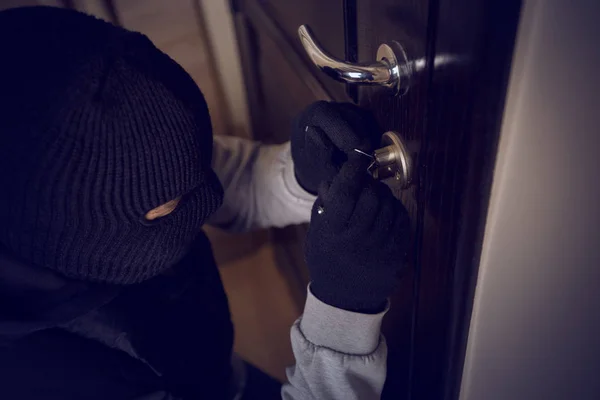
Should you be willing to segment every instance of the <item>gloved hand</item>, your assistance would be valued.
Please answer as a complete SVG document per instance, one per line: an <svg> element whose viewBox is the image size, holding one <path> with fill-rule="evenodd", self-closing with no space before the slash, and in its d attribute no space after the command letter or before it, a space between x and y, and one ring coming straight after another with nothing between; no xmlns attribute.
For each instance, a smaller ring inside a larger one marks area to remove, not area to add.
<svg viewBox="0 0 600 400"><path fill-rule="evenodd" d="M326 181L331 181L351 153L357 148L370 154L379 143L382 133L372 115L367 111L349 103L332 103L320 101L311 105L298 115L292 124L291 143L291 152L295 167L296 178L301 186L310 193L316 194L320 183Z"/></svg>
<svg viewBox="0 0 600 400"><path fill-rule="evenodd" d="M311 279L311 291L320 300L335 307L362 313L376 313L382 311L397 282L397 275L403 265L409 242L409 217L405 208L386 185L373 179L366 171L369 161L358 155L349 155L349 161L343 165L331 184L324 184L319 190L319 195L313 208L307 239L305 252Z"/></svg>

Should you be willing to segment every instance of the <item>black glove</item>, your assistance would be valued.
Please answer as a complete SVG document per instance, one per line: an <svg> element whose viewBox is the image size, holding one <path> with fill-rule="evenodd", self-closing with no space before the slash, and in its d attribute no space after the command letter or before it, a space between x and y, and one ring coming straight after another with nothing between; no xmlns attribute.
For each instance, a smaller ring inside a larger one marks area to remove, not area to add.
<svg viewBox="0 0 600 400"><path fill-rule="evenodd" d="M323 101L319 101L306 108L302 113L297 116L292 125L291 144L291 152L295 167L296 178L301 186L310 193L316 194L320 183L324 181L331 181L347 158L349 153L354 153L354 149L359 149L370 154L379 143L381 136L381 131L370 113L352 104L346 103L331 103Z"/></svg>
<svg viewBox="0 0 600 400"><path fill-rule="evenodd" d="M306 258L312 282L311 287L312 293L320 300L335 307L362 313L376 313L382 311L397 282L397 275L403 265L408 246L410 225L407 211L386 185L373 179L366 171L369 161L358 155L351 155L331 184L323 184L313 208L306 244Z"/></svg>

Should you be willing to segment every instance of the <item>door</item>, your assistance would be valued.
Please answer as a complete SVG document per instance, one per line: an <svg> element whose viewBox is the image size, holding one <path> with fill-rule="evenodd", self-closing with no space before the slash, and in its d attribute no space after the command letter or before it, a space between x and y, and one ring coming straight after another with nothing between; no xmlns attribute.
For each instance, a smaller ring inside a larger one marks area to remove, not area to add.
<svg viewBox="0 0 600 400"><path fill-rule="evenodd" d="M398 399L456 399L460 380L473 288L489 194L490 182L520 6L517 0L492 1L478 0L340 0L291 2L286 0L239 0L233 2L237 32L241 50L255 138L267 142L288 141L291 118L316 99L354 102L372 111L383 129L398 132L412 151L414 167L411 187L396 193L410 212L412 223L412 243L407 266L384 323L384 330L389 346L388 374L383 398ZM297 31L302 24L308 24L325 51L342 61L372 63L381 44L395 41L401 44L413 69L408 91L402 95L382 86L349 84L333 80L314 66L298 38ZM302 245L306 227L292 227L272 232L278 263L294 290L299 303L303 302L308 276L303 262Z"/></svg>

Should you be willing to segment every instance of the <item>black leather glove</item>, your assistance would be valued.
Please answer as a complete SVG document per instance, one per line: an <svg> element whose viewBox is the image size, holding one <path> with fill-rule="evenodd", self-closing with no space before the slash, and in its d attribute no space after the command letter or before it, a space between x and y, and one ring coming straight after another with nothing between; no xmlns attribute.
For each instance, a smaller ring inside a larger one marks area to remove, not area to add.
<svg viewBox="0 0 600 400"><path fill-rule="evenodd" d="M291 144L292 158L294 162L296 177L301 186L310 193L316 194L320 183L326 181L331 181L350 154L357 148L370 154L379 143L381 132L371 114L367 111L349 103L331 103L323 101L319 101L306 108L302 113L297 116L292 125Z"/></svg>
<svg viewBox="0 0 600 400"><path fill-rule="evenodd" d="M390 189L384 184L373 179L366 171L369 161L358 155L350 155L349 160L335 177L330 185L323 185L319 191L319 195L313 208L306 244L306 258L312 282L311 287L312 293L320 300L335 307L362 313L376 313L382 311L397 282L397 275L403 265L409 241L410 224L408 214L401 202L394 197Z"/></svg>

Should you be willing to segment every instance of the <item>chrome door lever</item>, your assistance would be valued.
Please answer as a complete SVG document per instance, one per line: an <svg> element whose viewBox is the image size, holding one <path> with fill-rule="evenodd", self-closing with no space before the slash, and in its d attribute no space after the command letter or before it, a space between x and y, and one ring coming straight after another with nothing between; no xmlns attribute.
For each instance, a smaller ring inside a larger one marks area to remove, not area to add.
<svg viewBox="0 0 600 400"><path fill-rule="evenodd" d="M350 63L336 59L327 53L319 44L307 25L302 25L298 30L299 37L306 52L315 65L329 76L339 81L365 85L379 85L393 89L396 94L404 94L408 90L412 68L401 45L396 42L380 45L377 54L377 61L373 63Z"/></svg>

